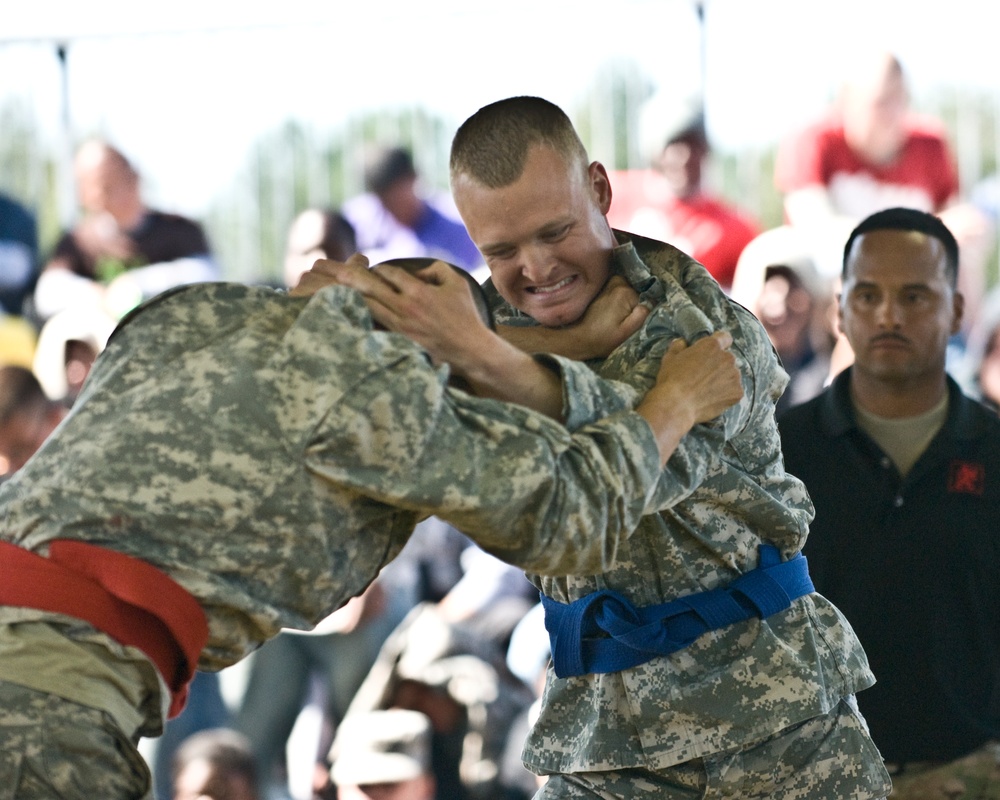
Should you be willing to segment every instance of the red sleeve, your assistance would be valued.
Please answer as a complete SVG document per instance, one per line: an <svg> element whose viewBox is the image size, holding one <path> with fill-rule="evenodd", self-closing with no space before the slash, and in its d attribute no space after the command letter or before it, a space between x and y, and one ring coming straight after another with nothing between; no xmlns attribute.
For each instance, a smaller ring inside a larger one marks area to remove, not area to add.
<svg viewBox="0 0 1000 800"><path fill-rule="evenodd" d="M776 158L775 171L775 185L780 192L785 193L810 186L826 185L828 178L826 162L830 135L832 130L829 123L817 123L787 138L779 148Z"/></svg>
<svg viewBox="0 0 1000 800"><path fill-rule="evenodd" d="M947 143L943 138L935 138L937 154L935 161L939 166L932 172L937 180L934 189L934 196L935 210L940 211L951 198L959 193L959 180L956 166Z"/></svg>

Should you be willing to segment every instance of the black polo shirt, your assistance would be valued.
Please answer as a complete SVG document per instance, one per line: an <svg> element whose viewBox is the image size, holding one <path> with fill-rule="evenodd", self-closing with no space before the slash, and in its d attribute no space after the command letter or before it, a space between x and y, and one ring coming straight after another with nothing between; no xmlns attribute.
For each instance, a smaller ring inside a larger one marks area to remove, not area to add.
<svg viewBox="0 0 1000 800"><path fill-rule="evenodd" d="M817 591L832 600L851 621L867 653L878 683L858 696L859 707L870 725L874 740L887 761L951 760L1000 735L1000 416L963 395L955 382L948 378L949 406L945 424L904 480L887 455L856 425L848 393L849 369L818 397L789 410L778 419L787 470L804 481L817 509L804 550Z"/></svg>

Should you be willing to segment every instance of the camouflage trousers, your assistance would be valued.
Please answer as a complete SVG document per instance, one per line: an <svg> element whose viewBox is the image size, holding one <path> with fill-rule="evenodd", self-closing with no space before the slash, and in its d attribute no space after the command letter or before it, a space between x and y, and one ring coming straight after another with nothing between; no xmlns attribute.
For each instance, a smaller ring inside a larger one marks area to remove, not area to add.
<svg viewBox="0 0 1000 800"><path fill-rule="evenodd" d="M1000 800L1000 742L991 742L967 756L942 765L932 766L924 764L905 765L892 777L893 789L890 796L892 800ZM890 773L897 772L890 765Z"/></svg>
<svg viewBox="0 0 1000 800"><path fill-rule="evenodd" d="M66 800L150 800L152 796L149 770L133 743L118 729L111 717L104 712L68 701L56 696L0 680L0 800L50 800L56 797Z"/></svg>
<svg viewBox="0 0 1000 800"><path fill-rule="evenodd" d="M646 797L661 800L706 800L767 798L771 800L863 800L887 797L890 787L889 777L853 701L850 697L829 714L800 723L765 739L733 751L727 751L696 759L656 772L638 768L615 771L551 775L534 800L620 800Z"/></svg>

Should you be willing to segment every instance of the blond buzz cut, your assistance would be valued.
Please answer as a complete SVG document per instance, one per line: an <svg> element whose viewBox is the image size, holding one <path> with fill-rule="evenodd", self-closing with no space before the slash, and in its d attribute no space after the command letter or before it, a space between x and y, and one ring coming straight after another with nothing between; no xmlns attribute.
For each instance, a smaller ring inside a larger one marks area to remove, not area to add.
<svg viewBox="0 0 1000 800"><path fill-rule="evenodd" d="M452 183L463 175L488 188L494 189L512 185L523 172L530 148L535 145L544 145L559 153L570 164L577 163L585 171L589 162L587 152L570 119L557 105L538 97L518 96L498 101L481 108L460 126L453 139L450 158L450 172Z"/></svg>

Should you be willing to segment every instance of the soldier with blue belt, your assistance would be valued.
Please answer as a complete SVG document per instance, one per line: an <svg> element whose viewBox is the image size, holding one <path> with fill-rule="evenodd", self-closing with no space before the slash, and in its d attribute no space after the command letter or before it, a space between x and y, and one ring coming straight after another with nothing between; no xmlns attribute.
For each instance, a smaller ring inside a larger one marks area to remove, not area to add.
<svg viewBox="0 0 1000 800"><path fill-rule="evenodd" d="M747 310L730 301L704 268L673 246L612 229L606 219L613 192L604 165L590 160L566 113L542 98L516 97L486 105L461 125L452 143L451 182L457 208L492 274L485 287L503 339L491 335L442 337L418 331L420 286L391 274L392 292L346 268L339 279L364 291L378 320L400 326L473 382L480 394L510 384L518 368L507 361L505 345L582 359L601 377L638 395L652 385L662 354L678 340L689 344L728 330L742 381L743 398L710 423L695 425L674 450L635 529L609 538L602 560L556 559L545 571L523 565L546 599L554 655L538 717L527 738L523 760L534 772L548 777L539 799L659 797L882 798L890 792L889 778L853 697L874 682L864 651L847 620L830 601L811 591L799 557L814 510L804 485L784 469L773 407L788 380L761 325ZM760 584L747 594L747 581Z"/></svg>

